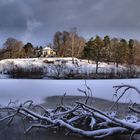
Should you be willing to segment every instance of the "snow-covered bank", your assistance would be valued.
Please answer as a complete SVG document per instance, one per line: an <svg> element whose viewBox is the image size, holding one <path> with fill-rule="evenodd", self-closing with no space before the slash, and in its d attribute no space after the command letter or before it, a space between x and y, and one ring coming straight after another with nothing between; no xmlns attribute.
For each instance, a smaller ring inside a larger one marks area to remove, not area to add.
<svg viewBox="0 0 140 140"><path fill-rule="evenodd" d="M67 92L67 95L74 95L79 96L84 95L77 90L78 88L83 89L85 89L85 81L83 80L28 80L8 79L2 79L4 80L0 80L0 104L5 104L5 105L11 100L17 100L21 102L31 99L36 103L42 103L46 97L51 96L58 95L62 95ZM93 93L93 97L96 97L114 101L117 98L113 97L113 93L114 95L115 91L112 87L116 85L125 84L127 84L135 86L140 89L140 79L123 79L119 80L87 80L88 85L91 89ZM140 97L135 91L131 90L126 93L128 94L122 98L121 102L129 102L131 99L134 103L135 101L139 103L140 103Z"/></svg>
<svg viewBox="0 0 140 140"><path fill-rule="evenodd" d="M29 75L33 75L31 74L34 73L37 75L41 75L41 79L43 76L44 78L51 77L56 78L65 77L69 77L73 75L77 75L77 77L82 78L88 77L88 76L92 78L90 74L95 74L96 68L96 64L92 63L88 63L87 60L80 60L76 58L74 58L75 61L74 65L72 62L72 58L68 57L69 58L37 58L19 59L9 59L1 60L0 63L0 74L3 75L10 73L13 74L19 74L23 76L25 73L29 73ZM101 73L106 74L111 73L122 72L126 70L126 67L120 65L117 70L114 64L109 64L109 65L105 63L100 63L98 72ZM139 72L140 70L139 66L134 69ZM0 76L0 78L7 78L7 76ZM21 78L20 75L19 78Z"/></svg>

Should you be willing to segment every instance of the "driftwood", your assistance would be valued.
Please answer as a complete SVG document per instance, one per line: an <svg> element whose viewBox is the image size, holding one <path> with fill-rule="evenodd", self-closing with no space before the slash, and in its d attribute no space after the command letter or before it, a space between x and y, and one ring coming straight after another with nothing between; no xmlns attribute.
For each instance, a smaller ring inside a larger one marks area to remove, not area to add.
<svg viewBox="0 0 140 140"><path fill-rule="evenodd" d="M97 138L103 138L108 136L124 134L129 134L130 136L130 140L132 140L134 135L136 134L140 134L140 122L138 116L135 120L131 118L129 120L125 119L121 119L117 118L116 114L113 114L110 109L108 112L104 112L96 108L89 104L90 105L87 104L88 100L88 96L85 103L80 102L76 101L74 106L65 106L63 103L64 98L63 100L62 98L62 105L56 107L58 108L54 109L49 109L41 105L33 105L33 101L30 100L23 103L18 106L12 104L8 104L8 106L4 107L1 106L0 110L1 114L2 114L3 111L7 111L6 115L1 115L0 121L1 122L5 120L8 120L8 124L6 125L10 124L17 115L21 117L23 121L28 119L32 122L30 126L26 128L25 127L24 134L31 133L32 129L36 128L45 129L57 129L61 128L63 129L65 133L69 133L69 134L73 133L78 135L76 136L83 136ZM140 91L135 87L128 85L118 85L120 86L115 86L117 93L120 89L124 89L123 93L119 96L117 100L111 108L112 109L115 104L118 103L119 99L123 97L123 96L127 90L132 89L136 90L139 95ZM134 104L130 106L129 105L129 109L137 114L140 114L140 110L138 110L135 106L135 104ZM89 87L86 84L87 88Z"/></svg>

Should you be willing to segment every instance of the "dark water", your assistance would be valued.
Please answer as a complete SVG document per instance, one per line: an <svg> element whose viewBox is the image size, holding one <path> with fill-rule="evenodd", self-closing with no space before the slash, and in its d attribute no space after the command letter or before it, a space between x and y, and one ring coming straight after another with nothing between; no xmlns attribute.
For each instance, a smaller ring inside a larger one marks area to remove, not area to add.
<svg viewBox="0 0 140 140"><path fill-rule="evenodd" d="M74 134L70 133L70 134L66 136L64 130L62 129L57 130L57 133L55 129L47 130L36 128L31 131L27 134L24 134L24 131L26 127L27 129L30 125L26 123L22 123L21 119L19 118L15 118L13 122L8 127L7 122L9 121L0 122L0 140L95 140L92 138L90 138L78 136ZM127 135L127 137L121 136L115 136L113 137L109 137L101 139L99 140L125 140L129 139Z"/></svg>
<svg viewBox="0 0 140 140"><path fill-rule="evenodd" d="M31 133L27 135L26 133L26 135L22 132L18 130L20 129L17 124L16 128L11 126L12 127L5 128L5 130L3 129L0 135L0 140L95 140L92 138L82 137L78 136L74 135L76 136L71 135L67 136L63 135L59 132L56 134L55 134L52 132L45 131L43 130L38 130L40 129L32 131ZM123 136L116 136L112 137L109 137L101 139L102 140L127 140L128 137L124 138Z"/></svg>

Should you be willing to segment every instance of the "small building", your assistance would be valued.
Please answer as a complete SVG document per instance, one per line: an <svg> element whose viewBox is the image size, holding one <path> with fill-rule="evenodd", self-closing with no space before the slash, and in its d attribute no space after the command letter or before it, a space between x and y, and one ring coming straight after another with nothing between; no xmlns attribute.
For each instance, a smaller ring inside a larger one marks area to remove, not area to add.
<svg viewBox="0 0 140 140"><path fill-rule="evenodd" d="M55 57L56 56L56 52L52 49L49 47L43 47L45 48L41 47L39 48L37 48L35 52L36 56L39 57Z"/></svg>
<svg viewBox="0 0 140 140"><path fill-rule="evenodd" d="M50 47L46 47L42 49L42 55L40 56L45 57L52 57L56 56L56 52L52 49Z"/></svg>

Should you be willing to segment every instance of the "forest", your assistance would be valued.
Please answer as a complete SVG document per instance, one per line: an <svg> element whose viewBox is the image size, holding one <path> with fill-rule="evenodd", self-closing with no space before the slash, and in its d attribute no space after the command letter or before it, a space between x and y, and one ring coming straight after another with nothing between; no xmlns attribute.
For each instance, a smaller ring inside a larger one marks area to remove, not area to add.
<svg viewBox="0 0 140 140"><path fill-rule="evenodd" d="M101 37L97 35L94 37L92 37L88 40L81 36L75 31L77 30L73 30L71 31L64 31L60 32L60 31L56 32L53 38L53 43L49 43L47 46L48 47L52 48L56 53L56 57L73 57L95 61L96 64L98 65L99 62L114 63L115 63L117 67L119 64L124 64L129 66L130 68L133 64L139 66L140 64L140 43L138 40L132 39L127 40L122 38L113 37L113 38L107 35L103 37ZM0 50L0 59L21 58L30 58L41 57L41 53L42 49L46 46L36 46L29 42L25 44L21 41L18 40L14 38L8 38L3 45Z"/></svg>

